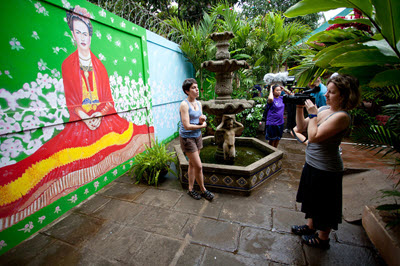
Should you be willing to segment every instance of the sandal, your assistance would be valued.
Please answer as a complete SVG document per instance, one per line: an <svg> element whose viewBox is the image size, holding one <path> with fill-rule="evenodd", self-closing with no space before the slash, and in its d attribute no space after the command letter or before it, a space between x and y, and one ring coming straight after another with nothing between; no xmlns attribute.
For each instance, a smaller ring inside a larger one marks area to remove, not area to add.
<svg viewBox="0 0 400 266"><path fill-rule="evenodd" d="M291 230L294 234L299 235L312 235L316 233L316 230L314 229L309 228L309 226L307 225L303 225L299 226L296 225L292 226Z"/></svg>
<svg viewBox="0 0 400 266"><path fill-rule="evenodd" d="M200 200L201 198L200 194L194 190L190 191L189 189L187 193L187 194L193 198L197 200Z"/></svg>
<svg viewBox="0 0 400 266"><path fill-rule="evenodd" d="M304 243L309 246L324 249L329 249L330 245L329 243L330 239L328 238L327 240L323 240L319 238L318 234L313 234L315 235L303 235L302 237L303 243Z"/></svg>
<svg viewBox="0 0 400 266"><path fill-rule="evenodd" d="M206 190L205 192L201 193L201 197L203 197L208 200L211 201L214 197L214 193L213 195L210 191Z"/></svg>

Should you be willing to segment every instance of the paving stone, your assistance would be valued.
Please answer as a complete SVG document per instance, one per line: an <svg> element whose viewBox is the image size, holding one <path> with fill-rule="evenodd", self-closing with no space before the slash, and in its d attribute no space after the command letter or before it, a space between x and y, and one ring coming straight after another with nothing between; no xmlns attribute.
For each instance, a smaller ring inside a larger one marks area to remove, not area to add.
<svg viewBox="0 0 400 266"><path fill-rule="evenodd" d="M230 222L219 221L207 218L203 218L198 216L191 216L184 229L183 230L183 237L185 237L188 233L191 237L191 242L200 244L232 252L237 249L237 245L239 236L240 229L240 225Z"/></svg>
<svg viewBox="0 0 400 266"><path fill-rule="evenodd" d="M47 265L51 266L56 265L81 265L85 266L90 265L117 265L117 261L111 261L92 251L84 248L82 249L77 249L70 246L60 241L57 241L50 245L41 253L30 262L25 265Z"/></svg>
<svg viewBox="0 0 400 266"><path fill-rule="evenodd" d="M238 222L242 225L247 225L264 228L270 230L272 225L272 216L271 218L272 211L271 207L265 206L261 204L254 202L253 203L243 202L238 203L238 202L233 203L231 202L225 202L222 209L220 217L221 220L232 221Z"/></svg>
<svg viewBox="0 0 400 266"><path fill-rule="evenodd" d="M86 248L80 250L79 257L79 262L76 264L79 266L100 266L117 265L121 265L121 262L115 260L111 260L110 258L91 250Z"/></svg>
<svg viewBox="0 0 400 266"><path fill-rule="evenodd" d="M165 179L160 181L158 185L158 187L164 190L182 191L182 187L177 177L170 173L168 173L165 178Z"/></svg>
<svg viewBox="0 0 400 266"><path fill-rule="evenodd" d="M111 260L127 263L131 260L131 257L137 253L140 248L142 244L151 234L139 229L135 228L112 222L110 222L103 227L96 235L96 236L89 239L85 244L85 248L89 249Z"/></svg>
<svg viewBox="0 0 400 266"><path fill-rule="evenodd" d="M79 246L86 238L91 236L97 233L97 232L103 224L105 220L92 217L82 214L72 213L66 217L43 232L48 235L68 243L75 246Z"/></svg>
<svg viewBox="0 0 400 266"><path fill-rule="evenodd" d="M393 182L387 178L387 176L376 170L365 171L365 172L343 175L343 218L349 222L361 220L363 211L365 205L377 206L381 204L388 204L393 203L392 198L382 198L381 190L389 190L393 187Z"/></svg>
<svg viewBox="0 0 400 266"><path fill-rule="evenodd" d="M288 158L284 160L282 160L282 169L293 169L295 170L302 169L304 165L305 161L305 155L299 156L301 155L296 155L292 157L291 158L291 159ZM300 158L302 157L303 159Z"/></svg>
<svg viewBox="0 0 400 266"><path fill-rule="evenodd" d="M273 218L273 225L272 230L275 231L291 233L291 229L292 225L302 225L306 223L307 222L303 213L282 208L275 208L274 207L272 216Z"/></svg>
<svg viewBox="0 0 400 266"><path fill-rule="evenodd" d="M200 245L188 244L184 249L182 254L177 261L176 265L180 266L193 265L200 265L201 258L202 258L204 253L205 247Z"/></svg>
<svg viewBox="0 0 400 266"><path fill-rule="evenodd" d="M134 219L131 224L137 228L140 228L144 230L157 233L162 235L174 237L181 237L181 232L187 222L189 218L189 214L183 214L160 208L151 206L146 206L144 210L138 215Z"/></svg>
<svg viewBox="0 0 400 266"><path fill-rule="evenodd" d="M373 245L370 240L364 229L361 225L357 225L348 223L346 221L342 221L342 224L339 224L338 230L333 233L335 235L338 242L342 243L368 247L372 248L374 246Z"/></svg>
<svg viewBox="0 0 400 266"><path fill-rule="evenodd" d="M34 237L23 242L17 246L11 249L1 256L0 257L0 265L25 265L29 262L36 256L47 246L52 244L55 240L49 236L41 234L34 235Z"/></svg>
<svg viewBox="0 0 400 266"><path fill-rule="evenodd" d="M148 189L134 201L145 205L149 205L157 207L170 208L172 208L182 196L183 193L181 192L172 191L156 189Z"/></svg>
<svg viewBox="0 0 400 266"><path fill-rule="evenodd" d="M140 245L140 249L136 255L131 258L128 264L141 265L169 265L173 260L175 256L182 244L182 241L166 237L153 234L148 238Z"/></svg>
<svg viewBox="0 0 400 266"><path fill-rule="evenodd" d="M123 183L115 183L115 185L100 195L104 196L119 199L121 200L132 201L134 200L143 193L146 189L147 188L140 187L133 184Z"/></svg>
<svg viewBox="0 0 400 266"><path fill-rule="evenodd" d="M238 254L231 253L218 250L210 248L207 248L201 265L206 266L210 265L211 266L223 266L227 265L232 266L260 266L264 265L266 266L272 263L267 260L260 260L258 259L245 257Z"/></svg>
<svg viewBox="0 0 400 266"><path fill-rule="evenodd" d="M213 201L217 202L224 204L229 202L230 203L246 203L250 204L255 201L256 197L258 197L255 192L253 192L249 195L237 195L229 193L222 193L216 194L217 196ZM269 181L268 179L266 183L270 182ZM266 185L267 184L263 184L262 186ZM257 191L258 191L258 189L254 190Z"/></svg>
<svg viewBox="0 0 400 266"><path fill-rule="evenodd" d="M239 254L249 257L257 258L262 260L266 259L280 263L291 264L289 265L297 264L304 265L306 264L302 249L300 240L297 236L259 229L246 227L242 231L239 244Z"/></svg>
<svg viewBox="0 0 400 266"><path fill-rule="evenodd" d="M217 193L213 201L201 200L195 200L188 195L183 195L172 209L181 212L198 215L206 217L215 218L217 219L219 217L222 207L222 203L218 199Z"/></svg>
<svg viewBox="0 0 400 266"><path fill-rule="evenodd" d="M127 174L125 174L121 176L114 180L114 182L121 183L123 183L134 184L134 180Z"/></svg>
<svg viewBox="0 0 400 266"><path fill-rule="evenodd" d="M302 169L292 169L284 168L284 170L283 168L279 174L279 177L276 179L279 179L281 181L285 181L296 182L297 184L300 182L300 178L302 171Z"/></svg>
<svg viewBox="0 0 400 266"><path fill-rule="evenodd" d="M124 224L129 224L133 223L134 218L144 209L144 206L139 204L133 203L113 199L92 214L92 215L96 217L115 221Z"/></svg>
<svg viewBox="0 0 400 266"><path fill-rule="evenodd" d="M266 206L277 207L281 207L295 210L295 199L297 191L298 184L294 182L275 180L270 183L261 190L257 191L255 197L256 202L263 204Z"/></svg>
<svg viewBox="0 0 400 266"><path fill-rule="evenodd" d="M90 198L84 202L73 209L74 212L79 212L87 214L90 214L94 212L98 209L102 207L104 205L108 203L111 199L107 198L98 195L94 195L96 196Z"/></svg>
<svg viewBox="0 0 400 266"><path fill-rule="evenodd" d="M77 265L79 262L79 251L72 246L60 241L56 241L42 250L39 255L32 259L27 265L31 266L36 265L52 266L55 265Z"/></svg>
<svg viewBox="0 0 400 266"><path fill-rule="evenodd" d="M331 247L327 250L322 250L317 248L313 248L306 245L304 245L304 250L306 255L307 261L310 265L363 265L367 265L371 266L376 265L382 265L375 253L371 251L371 249L363 247L358 247L350 245L336 243L331 239L330 243Z"/></svg>
<svg viewBox="0 0 400 266"><path fill-rule="evenodd" d="M159 180L159 182L158 187L163 189L166 190L182 191L182 185L181 185L179 180L176 176L171 173L167 173L163 179ZM176 167L174 163L172 163L170 167L171 167L172 170L176 172ZM173 149L173 145L171 142L169 146ZM176 143L179 144L179 143L180 142Z"/></svg>

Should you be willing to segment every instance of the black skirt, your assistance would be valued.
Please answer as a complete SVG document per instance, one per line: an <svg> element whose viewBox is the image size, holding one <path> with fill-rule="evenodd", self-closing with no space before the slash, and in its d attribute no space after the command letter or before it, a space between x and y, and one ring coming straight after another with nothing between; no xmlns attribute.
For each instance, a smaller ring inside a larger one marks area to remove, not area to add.
<svg viewBox="0 0 400 266"><path fill-rule="evenodd" d="M301 177L299 187L297 194L296 201L302 203L301 211L305 213L305 218L313 218L313 225L315 229L325 231L328 229L338 230L338 225L342 220L342 186L343 172L330 172L317 169L305 163Z"/></svg>

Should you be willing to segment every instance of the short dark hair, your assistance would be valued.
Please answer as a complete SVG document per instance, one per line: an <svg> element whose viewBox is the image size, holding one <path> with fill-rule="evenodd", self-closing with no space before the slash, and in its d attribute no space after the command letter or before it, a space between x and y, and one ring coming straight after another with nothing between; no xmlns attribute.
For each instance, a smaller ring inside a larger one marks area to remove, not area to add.
<svg viewBox="0 0 400 266"><path fill-rule="evenodd" d="M189 91L191 86L194 84L197 84L197 81L193 78L187 78L189 79L185 79L182 86L183 91L187 96L187 91Z"/></svg>
<svg viewBox="0 0 400 266"><path fill-rule="evenodd" d="M352 76L345 74L336 74L331 76L327 83L327 87L331 83L335 84L339 91L341 96L344 97L340 107L344 110L351 110L355 108L359 103L361 99L361 96L358 79Z"/></svg>

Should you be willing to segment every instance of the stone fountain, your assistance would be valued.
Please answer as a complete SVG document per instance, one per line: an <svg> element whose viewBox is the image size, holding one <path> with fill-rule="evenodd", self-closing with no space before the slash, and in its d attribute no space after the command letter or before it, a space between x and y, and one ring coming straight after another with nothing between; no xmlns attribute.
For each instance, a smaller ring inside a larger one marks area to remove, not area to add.
<svg viewBox="0 0 400 266"><path fill-rule="evenodd" d="M216 56L217 61L207 61L202 63L201 67L216 73L216 79L215 92L218 98L208 101L202 101L203 111L207 113L215 115L218 126L214 137L211 136L203 138L204 147L215 145L216 147L214 164L203 161L203 174L206 187L211 189L216 188L220 190L239 191L250 193L253 189L261 184L274 174L280 170L282 165L281 160L283 156L282 152L266 143L255 138L234 137L240 136L244 128L242 124L236 121L235 115L244 110L253 107L255 101L243 99L232 99L231 95L233 91L232 86L232 72L242 68L247 68L250 66L243 60L230 59L229 46L229 40L234 37L233 32L211 33L210 38L216 42L217 51ZM246 149L254 148L263 154L258 160L253 161L247 165L236 165L236 162L240 161L244 158L236 158L236 146L240 146ZM174 147L177 153L180 171L180 181L185 187L188 183L188 162L179 145Z"/></svg>

